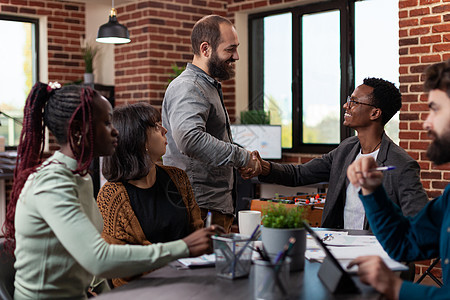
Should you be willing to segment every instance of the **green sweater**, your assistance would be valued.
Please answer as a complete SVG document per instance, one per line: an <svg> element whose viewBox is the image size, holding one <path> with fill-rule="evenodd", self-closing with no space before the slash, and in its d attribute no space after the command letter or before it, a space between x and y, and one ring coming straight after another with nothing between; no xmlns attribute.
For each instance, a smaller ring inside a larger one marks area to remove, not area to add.
<svg viewBox="0 0 450 300"><path fill-rule="evenodd" d="M92 177L75 175L70 171L76 169L76 161L57 151L53 156L48 159L38 171L29 177L23 189L17 204L15 219L16 233L16 255L15 299L42 299L46 298L85 299L87 289L94 275L108 278L133 276L160 267L173 260L190 255L187 246L182 240L167 243L144 246L136 245L109 245L100 237L103 221L93 196Z"/></svg>

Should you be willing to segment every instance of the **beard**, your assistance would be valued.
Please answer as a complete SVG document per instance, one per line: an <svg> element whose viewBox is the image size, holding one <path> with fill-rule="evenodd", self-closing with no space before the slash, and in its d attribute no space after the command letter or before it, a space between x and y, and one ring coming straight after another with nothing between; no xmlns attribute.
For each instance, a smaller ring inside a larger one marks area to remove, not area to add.
<svg viewBox="0 0 450 300"><path fill-rule="evenodd" d="M234 59L230 57L229 59L225 61L220 59L215 51L214 50L209 61L208 62L208 69L211 76L212 77L220 81L227 80L235 76L235 72L233 68L232 65L231 65L227 63L236 61Z"/></svg>
<svg viewBox="0 0 450 300"><path fill-rule="evenodd" d="M436 165L440 165L445 163L450 162L450 129L443 133L441 137L438 137L435 131L429 130L429 135L435 138L428 148L427 153L428 158Z"/></svg>

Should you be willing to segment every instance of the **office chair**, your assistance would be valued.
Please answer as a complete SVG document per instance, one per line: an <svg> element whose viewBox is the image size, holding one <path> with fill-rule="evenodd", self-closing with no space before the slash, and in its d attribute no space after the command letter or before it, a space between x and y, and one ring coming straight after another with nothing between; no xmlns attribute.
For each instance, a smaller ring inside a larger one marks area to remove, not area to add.
<svg viewBox="0 0 450 300"><path fill-rule="evenodd" d="M14 289L14 282L15 272L14 265L15 259L13 255L5 250L5 239L0 237L0 299L11 300L13 299Z"/></svg>
<svg viewBox="0 0 450 300"><path fill-rule="evenodd" d="M416 282L416 283L420 283L427 275L432 279L441 287L443 286L442 282L434 276L431 272L431 271L434 267L434 266L440 262L440 258L436 258L435 260L427 269L422 275Z"/></svg>

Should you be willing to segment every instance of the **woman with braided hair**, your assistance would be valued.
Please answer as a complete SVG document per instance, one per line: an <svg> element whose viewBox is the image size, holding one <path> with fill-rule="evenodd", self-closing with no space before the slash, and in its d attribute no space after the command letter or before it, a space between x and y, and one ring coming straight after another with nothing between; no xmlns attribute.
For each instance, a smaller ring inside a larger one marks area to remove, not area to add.
<svg viewBox="0 0 450 300"><path fill-rule="evenodd" d="M110 245L101 238L103 220L93 197L93 189L91 177L87 174L89 165L94 157L112 155L118 142L118 133L112 124L112 108L108 101L89 87L73 86L61 87L57 84L47 84L37 83L30 92L25 105L23 127L20 139L12 193L5 224L5 235L9 241L10 249L15 249L15 299L69 298L74 299L86 299L88 286L94 275L107 278L133 276L160 267L177 258L200 255L210 250L210 236L215 233L215 226L197 231L181 240L144 246L136 245ZM61 149L42 163L45 129L46 125L56 138Z"/></svg>

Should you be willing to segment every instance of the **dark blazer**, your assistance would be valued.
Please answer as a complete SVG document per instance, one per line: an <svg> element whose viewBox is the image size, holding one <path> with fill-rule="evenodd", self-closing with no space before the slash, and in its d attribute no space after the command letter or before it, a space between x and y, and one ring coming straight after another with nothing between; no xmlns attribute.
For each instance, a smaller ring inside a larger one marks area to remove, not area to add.
<svg viewBox="0 0 450 300"><path fill-rule="evenodd" d="M322 227L331 228L343 228L344 224L343 215L346 196L346 190L348 183L346 172L349 165L354 161L360 150L360 143L358 137L354 136L346 139L335 149L319 158L314 159L305 164L299 165L271 163L271 173L266 176L259 176L259 181L290 186L299 186L322 182L329 182L326 200L322 217ZM396 169L384 173L383 184L390 199L399 206L405 216L415 216L428 201L427 195L420 181L420 168L417 162L408 155L406 151L394 143L387 135L383 134L382 140L376 162L381 166L394 165ZM370 229L366 218L365 218L364 229Z"/></svg>

